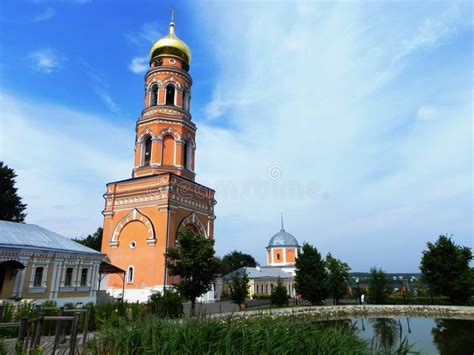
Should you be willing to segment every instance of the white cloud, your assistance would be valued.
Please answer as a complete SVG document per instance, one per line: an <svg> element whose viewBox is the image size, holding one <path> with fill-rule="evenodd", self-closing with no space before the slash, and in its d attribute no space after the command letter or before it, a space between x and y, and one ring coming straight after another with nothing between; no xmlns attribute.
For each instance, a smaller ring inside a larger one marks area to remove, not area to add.
<svg viewBox="0 0 474 355"><path fill-rule="evenodd" d="M435 107L431 106L420 106L417 111L417 117L422 120L430 120L435 118L437 114L437 110Z"/></svg>
<svg viewBox="0 0 474 355"><path fill-rule="evenodd" d="M116 114L120 112L120 108L118 104L114 101L108 92L101 88L96 88L96 92L101 99L105 104L111 112L116 113Z"/></svg>
<svg viewBox="0 0 474 355"><path fill-rule="evenodd" d="M46 21L52 18L56 15L56 13L55 9L51 7L46 7L43 12L34 17L33 22L39 22Z"/></svg>
<svg viewBox="0 0 474 355"><path fill-rule="evenodd" d="M162 37L162 33L159 29L160 27L157 22L147 22L142 25L138 31L127 33L125 36L127 40L131 43L135 45L146 45L151 43Z"/></svg>
<svg viewBox="0 0 474 355"><path fill-rule="evenodd" d="M232 95L231 97L223 98L222 90L219 87L214 90L213 95L212 101L207 104L204 111L206 118L213 120L220 117L227 111L238 106L242 106L249 105L251 101L247 94L244 98L238 98L239 92L228 92L226 93Z"/></svg>
<svg viewBox="0 0 474 355"><path fill-rule="evenodd" d="M134 57L129 65L129 70L133 72L134 73L139 74L143 73L147 71L149 67L148 61L149 61L148 57Z"/></svg>
<svg viewBox="0 0 474 355"><path fill-rule="evenodd" d="M459 243L469 246L472 232L472 169L471 88L461 78L470 75L470 68L448 60L468 53L437 52L440 43L449 43L459 31L468 30L469 12L453 10L450 4L416 4L404 10L396 4L367 6L355 3L305 3L303 8L279 2L270 8L261 4L244 7L225 3L201 12L202 36L211 38L218 62L216 69L219 75L212 100L205 108L207 118L219 118L219 130L213 126L214 121L199 124L198 137L197 180L217 189L216 245L220 254L236 248L250 252L264 263L264 248L272 234L278 231L279 212L285 212L287 229L301 241L309 241L321 249L348 261L355 270L365 270L374 265L397 271L416 271L422 249L440 233L452 232ZM431 50L430 56L443 55L450 66L428 73L420 49ZM288 185L302 187L317 186L322 193L299 198L290 198L280 191ZM275 165L281 169L283 175L274 183L269 179L268 168ZM429 127L420 121L434 115L438 118ZM409 80L404 70L410 70Z"/></svg>
<svg viewBox="0 0 474 355"><path fill-rule="evenodd" d="M87 68L86 73L89 78L93 84L94 90L97 95L112 113L118 114L121 110L119 105L117 104L108 91L109 85L105 78L94 70L94 69L87 65L86 66Z"/></svg>
<svg viewBox="0 0 474 355"><path fill-rule="evenodd" d="M4 93L0 97L2 112L0 135L0 159L17 171L19 192L27 205L27 222L38 224L62 234L72 237L84 236L96 230L103 222L101 212L104 206L103 194L107 182L123 179L129 176L133 162L134 122L130 120L126 126L118 126L92 114L76 111L57 105L31 101L23 97L19 99Z"/></svg>
<svg viewBox="0 0 474 355"><path fill-rule="evenodd" d="M65 59L54 50L49 48L43 48L45 49L40 49L30 53L29 57L33 62L33 67L36 71L49 74L60 69Z"/></svg>

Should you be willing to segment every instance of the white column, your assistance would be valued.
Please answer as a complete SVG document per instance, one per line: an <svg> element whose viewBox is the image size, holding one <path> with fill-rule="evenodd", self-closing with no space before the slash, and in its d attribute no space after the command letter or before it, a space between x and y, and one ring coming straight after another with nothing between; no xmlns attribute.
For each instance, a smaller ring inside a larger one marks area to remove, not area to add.
<svg viewBox="0 0 474 355"><path fill-rule="evenodd" d="M283 261L285 265L286 263L286 248L283 248Z"/></svg>
<svg viewBox="0 0 474 355"><path fill-rule="evenodd" d="M33 287L34 283L34 277L36 269L36 264L34 261L31 266L32 267L31 272L29 284L29 287Z"/></svg>
<svg viewBox="0 0 474 355"><path fill-rule="evenodd" d="M53 264L53 271L51 279L50 288L50 293L49 298L52 299L55 297L55 293L57 284L57 277L59 272L58 271L59 265L57 261L56 260Z"/></svg>
<svg viewBox="0 0 474 355"><path fill-rule="evenodd" d="M43 287L47 288L48 278L49 263L48 265L47 263L44 267L43 272L43 276L42 285Z"/></svg>

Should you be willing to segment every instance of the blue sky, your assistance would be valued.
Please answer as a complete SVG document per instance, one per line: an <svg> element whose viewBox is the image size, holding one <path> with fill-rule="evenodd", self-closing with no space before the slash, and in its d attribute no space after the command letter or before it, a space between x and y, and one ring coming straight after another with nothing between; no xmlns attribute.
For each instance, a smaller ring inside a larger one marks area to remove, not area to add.
<svg viewBox="0 0 474 355"><path fill-rule="evenodd" d="M72 237L87 235L101 225L105 184L131 175L135 122L143 107L143 77L150 44L167 32L170 7L176 8L177 34L192 48L192 113L197 126L197 181L217 189L216 249L220 256L233 249L249 252L263 263L266 243L279 228L279 213L285 212L286 229L301 242L306 241L348 262L354 271L365 271L375 265L389 271L417 271L422 249L442 232L452 234L455 242L472 247L473 236L472 177L473 27L471 2L276 2L98 1L2 1L0 7L0 101L1 109L0 158L17 171L20 193L28 204L28 221Z"/></svg>

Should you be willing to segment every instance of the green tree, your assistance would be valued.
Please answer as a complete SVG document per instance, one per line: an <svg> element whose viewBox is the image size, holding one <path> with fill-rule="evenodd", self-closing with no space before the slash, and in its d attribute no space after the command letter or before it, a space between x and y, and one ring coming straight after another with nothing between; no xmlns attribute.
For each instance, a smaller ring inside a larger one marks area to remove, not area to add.
<svg viewBox="0 0 474 355"><path fill-rule="evenodd" d="M278 278L276 287L274 287L271 293L271 304L280 307L287 305L288 305L289 298L286 287L284 287L282 282L280 278Z"/></svg>
<svg viewBox="0 0 474 355"><path fill-rule="evenodd" d="M103 234L103 230L100 226L96 231L95 233L89 235L85 238L81 239L73 239L74 241L79 243L83 245L98 251L101 251L102 238Z"/></svg>
<svg viewBox="0 0 474 355"><path fill-rule="evenodd" d="M15 179L17 176L14 170L6 165L0 160L0 220L3 220L15 222L24 222L26 215L25 209L27 205L22 202L22 198L17 193L17 188L15 187L16 181Z"/></svg>
<svg viewBox="0 0 474 355"><path fill-rule="evenodd" d="M229 284L230 294L230 298L234 304L239 305L240 310L244 309L246 304L246 300L248 299L249 295L249 288L248 290L249 282L248 276L245 272L240 276L238 272L232 273L232 278Z"/></svg>
<svg viewBox="0 0 474 355"><path fill-rule="evenodd" d="M339 304L339 299L347 293L348 286L349 280L349 274L350 268L347 263L335 258L329 253L326 258L326 264L328 271L328 290L329 294L333 299L333 304Z"/></svg>
<svg viewBox="0 0 474 355"><path fill-rule="evenodd" d="M381 268L379 269L373 267L370 271L369 281L368 282L369 302L375 304L383 304L387 302L388 297L390 293L390 280L388 276Z"/></svg>
<svg viewBox="0 0 474 355"><path fill-rule="evenodd" d="M302 250L302 254L297 258L296 262L295 291L304 299L308 301L312 304L321 304L324 299L328 296L327 283L327 277L328 277L325 263L317 249L308 243L304 243Z"/></svg>
<svg viewBox="0 0 474 355"><path fill-rule="evenodd" d="M256 267L257 263L253 256L244 253L239 251L235 250L225 255L222 259L222 274L227 274L239 269L243 267Z"/></svg>
<svg viewBox="0 0 474 355"><path fill-rule="evenodd" d="M441 235L435 243L427 243L428 250L424 250L420 266L423 279L428 283L433 293L446 296L453 304L466 304L473 294L474 288L474 273L472 268L470 268L469 264L473 257L470 248L456 245L448 236Z"/></svg>
<svg viewBox="0 0 474 355"><path fill-rule="evenodd" d="M162 293L158 292L154 292L149 296L148 301L148 308L151 314L167 318L180 318L183 314L183 308L182 299L178 292L173 290L165 289Z"/></svg>
<svg viewBox="0 0 474 355"><path fill-rule="evenodd" d="M214 254L214 240L205 238L204 236L194 234L190 229L186 229L182 232L179 232L177 236L177 246L173 248L168 248L165 254L166 262L166 266L171 276L179 276L179 282L175 285L178 291L183 298L191 302L191 312L194 316L196 298L210 290L213 282L217 276L217 271L218 264Z"/></svg>

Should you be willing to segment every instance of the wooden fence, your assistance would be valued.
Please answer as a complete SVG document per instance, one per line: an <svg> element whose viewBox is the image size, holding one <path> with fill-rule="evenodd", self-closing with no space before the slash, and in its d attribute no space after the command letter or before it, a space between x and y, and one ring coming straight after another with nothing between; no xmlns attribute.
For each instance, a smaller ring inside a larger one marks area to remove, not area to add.
<svg viewBox="0 0 474 355"><path fill-rule="evenodd" d="M0 323L0 328L19 328L17 339L17 343L21 344L21 348L24 353L29 354L35 349L39 347L41 343L41 332L44 321L57 321L53 345L51 353L54 354L59 347L66 339L66 331L70 323L71 329L69 340L69 354L72 355L76 354L77 346L80 345L83 347L87 344L90 319L90 308L72 309L68 309L53 307L38 308L34 319L23 318L18 322ZM78 333L79 329L79 322L81 313L85 313L83 334L82 335L82 344L77 344ZM46 316L41 314L42 311L48 311L55 310L59 311L59 316ZM16 348L18 349L18 344Z"/></svg>

